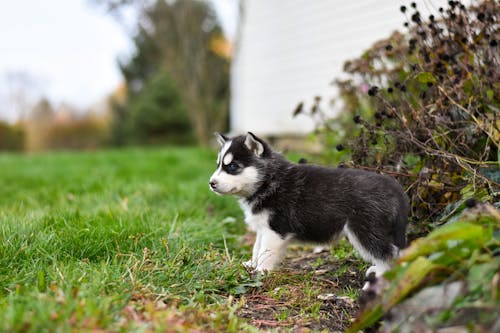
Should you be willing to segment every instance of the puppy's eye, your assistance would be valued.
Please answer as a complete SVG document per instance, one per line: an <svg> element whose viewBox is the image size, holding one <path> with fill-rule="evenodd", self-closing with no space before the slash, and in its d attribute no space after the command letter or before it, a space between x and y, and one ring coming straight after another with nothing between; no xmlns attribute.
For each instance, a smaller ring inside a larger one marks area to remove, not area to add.
<svg viewBox="0 0 500 333"><path fill-rule="evenodd" d="M229 163L226 167L228 172L235 172L237 171L239 167L237 163L233 162Z"/></svg>

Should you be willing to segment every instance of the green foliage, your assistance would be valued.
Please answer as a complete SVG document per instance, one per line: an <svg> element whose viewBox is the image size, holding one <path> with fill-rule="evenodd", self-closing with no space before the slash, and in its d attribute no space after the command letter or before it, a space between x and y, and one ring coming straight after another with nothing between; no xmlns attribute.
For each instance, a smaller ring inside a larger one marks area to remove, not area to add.
<svg viewBox="0 0 500 333"><path fill-rule="evenodd" d="M357 332L361 329L374 325L384 315L422 289L441 284L446 285L459 280L464 283L466 287L455 299L451 305L440 310L440 314L433 315L440 317L438 324L444 326L455 319L458 314L463 310L474 314L476 309L479 313L489 309L497 314L500 307L499 286L500 259L497 252L500 247L500 212L489 205L481 205L474 210L463 214L459 220L439 228L430 233L427 237L419 239L411 244L403 253L397 266L385 274L389 283L376 299L370 303L361 313L348 332ZM497 319L495 315L473 315L469 323L476 327L492 325L493 321Z"/></svg>
<svg viewBox="0 0 500 333"><path fill-rule="evenodd" d="M159 72L148 81L142 91L131 102L129 123L132 139L140 143L152 143L165 142L183 144L192 142L193 136L191 125L185 108L178 93L177 88L169 75L164 72Z"/></svg>
<svg viewBox="0 0 500 333"><path fill-rule="evenodd" d="M335 159L341 153L343 160L355 166L394 175L404 185L412 203L412 215L419 224L412 224L411 238L428 232L432 221L436 219L446 207L463 198L463 189L470 184L477 192L473 196L482 201L497 201L500 186L496 177L500 174L497 155L500 138L499 120L500 98L500 61L496 36L499 6L498 1L482 1L477 5L467 9L457 1L450 1L448 9L440 8L439 15L431 16L425 23L416 5L411 8L402 7L409 20L404 24L410 28L407 34L395 33L389 38L376 43L359 58L346 63L344 69L351 76L346 80L336 81L343 104L343 112L338 119L329 118L324 111L313 108L309 114L325 119L317 131L327 145L325 157ZM340 145L343 149L337 153L335 148Z"/></svg>
<svg viewBox="0 0 500 333"><path fill-rule="evenodd" d="M25 139L25 135L24 130L17 126L13 126L3 122L0 122L0 151L4 150L11 151L20 151L24 149Z"/></svg>

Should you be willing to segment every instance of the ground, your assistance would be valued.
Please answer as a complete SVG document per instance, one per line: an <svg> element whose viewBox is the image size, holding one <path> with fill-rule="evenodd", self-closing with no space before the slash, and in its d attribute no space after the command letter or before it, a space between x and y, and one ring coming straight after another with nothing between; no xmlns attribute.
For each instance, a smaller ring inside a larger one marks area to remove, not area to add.
<svg viewBox="0 0 500 333"><path fill-rule="evenodd" d="M325 247L320 251L311 246L291 245L280 269L263 279L263 285L242 296L244 305L236 312L240 317L248 319L250 324L260 329L279 329L287 331L291 329L296 332L316 331L343 332L349 325L358 308L357 297L363 283L363 269L367 266L361 260L355 257L349 244L344 240L335 246Z"/></svg>

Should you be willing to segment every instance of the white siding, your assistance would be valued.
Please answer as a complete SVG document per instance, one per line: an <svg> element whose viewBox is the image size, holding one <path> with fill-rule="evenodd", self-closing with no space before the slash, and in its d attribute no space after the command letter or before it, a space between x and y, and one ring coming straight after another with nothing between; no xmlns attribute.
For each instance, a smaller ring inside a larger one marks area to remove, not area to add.
<svg viewBox="0 0 500 333"><path fill-rule="evenodd" d="M314 96L332 97L334 92L330 83L333 79L342 75L342 68L344 61L358 56L377 40L387 37L394 30L402 28L404 17L399 10L400 5L406 1L380 0L359 0L355 1L325 0L242 0L241 24L232 66L231 132L240 133L250 130L263 135L300 134L310 132L314 125L309 118L302 116L292 119L292 112L300 101L306 101L306 106L310 106ZM419 8L427 7L430 1L417 1ZM444 1L433 1L434 6Z"/></svg>

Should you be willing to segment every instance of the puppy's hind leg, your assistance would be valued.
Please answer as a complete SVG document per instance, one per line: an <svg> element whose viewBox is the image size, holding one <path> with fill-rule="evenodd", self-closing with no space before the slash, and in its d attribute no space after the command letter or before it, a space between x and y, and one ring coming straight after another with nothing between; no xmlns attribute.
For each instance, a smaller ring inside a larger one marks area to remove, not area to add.
<svg viewBox="0 0 500 333"><path fill-rule="evenodd" d="M381 235L375 234L357 233L350 228L347 223L344 228L344 232L349 241L358 252L364 260L372 264L374 266L369 267L366 273L366 277L369 277L373 272L376 278L384 274L391 266L392 259L394 259L399 249L391 243L390 239L387 239ZM363 291L367 288L368 284L364 284Z"/></svg>

